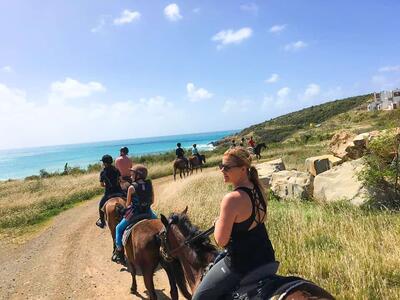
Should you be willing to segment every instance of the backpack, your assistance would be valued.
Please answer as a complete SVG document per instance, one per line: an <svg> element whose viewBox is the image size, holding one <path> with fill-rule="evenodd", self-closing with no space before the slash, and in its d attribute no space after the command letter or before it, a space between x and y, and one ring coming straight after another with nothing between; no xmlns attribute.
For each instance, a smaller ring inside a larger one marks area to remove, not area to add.
<svg viewBox="0 0 400 300"><path fill-rule="evenodd" d="M133 201L135 208L134 207L135 213L136 214L147 213L149 210L152 203L153 197L153 189L152 184L150 180L146 180L143 182L133 182L132 184L135 189L135 194L132 196L134 197L136 201Z"/></svg>

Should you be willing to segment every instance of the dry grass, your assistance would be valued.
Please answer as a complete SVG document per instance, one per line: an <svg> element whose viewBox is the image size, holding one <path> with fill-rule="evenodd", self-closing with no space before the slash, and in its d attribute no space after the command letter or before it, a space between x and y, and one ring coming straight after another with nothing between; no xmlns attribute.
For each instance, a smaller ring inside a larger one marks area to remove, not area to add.
<svg viewBox="0 0 400 300"><path fill-rule="evenodd" d="M276 251L276 257L281 262L280 273L297 275L314 281L334 294L339 299L400 299L400 218L398 214L366 212L343 203L339 203L328 205L322 205L310 202L278 202L272 199L269 203L269 209L267 225L271 239ZM209 172L181 181L165 184L157 189L156 209L166 214L172 211L182 211L187 204L191 220L203 229L207 229L218 214L220 201L229 188L223 184L222 178L218 172Z"/></svg>

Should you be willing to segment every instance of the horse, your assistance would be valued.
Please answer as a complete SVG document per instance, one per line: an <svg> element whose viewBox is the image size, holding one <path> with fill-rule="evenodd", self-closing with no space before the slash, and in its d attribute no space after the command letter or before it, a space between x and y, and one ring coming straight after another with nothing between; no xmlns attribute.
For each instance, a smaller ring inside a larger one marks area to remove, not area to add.
<svg viewBox="0 0 400 300"><path fill-rule="evenodd" d="M262 150L267 148L265 143L259 143L261 144L257 144L254 148L254 151L253 151L256 156L257 160L261 159L261 152Z"/></svg>
<svg viewBox="0 0 400 300"><path fill-rule="evenodd" d="M192 225L187 215L187 208L181 213L173 213L168 219L163 215L161 215L161 220L165 228L161 240L161 249L165 256L171 259L177 259L181 264L181 269L176 272L183 272L193 294L200 283L205 271L214 260L217 254L216 248L210 243L210 239L204 235L201 235L197 227ZM334 300L335 298L329 293L314 283L299 277L289 276L288 277L275 275L277 268L272 271L262 266L244 277L239 284L239 288L224 296L224 299L249 299L253 300L260 299L304 300L309 299ZM196 240L192 237L198 237Z"/></svg>
<svg viewBox="0 0 400 300"><path fill-rule="evenodd" d="M116 227L120 221L121 220L121 216L119 212L120 208L125 208L126 206L126 200L120 197L112 197L108 199L103 208L105 215L106 220L109 230L110 230L113 241L113 255L115 252L116 247L115 243Z"/></svg>
<svg viewBox="0 0 400 300"><path fill-rule="evenodd" d="M176 180L176 171L179 170L179 174L181 179L182 179L182 173L184 178L186 175L189 176L189 172L188 163L186 159L182 158L176 158L173 164L173 172L174 180Z"/></svg>
<svg viewBox="0 0 400 300"><path fill-rule="evenodd" d="M202 172L202 167L203 163L206 163L205 155L200 155L200 159L201 161L199 163L199 157L194 155L194 156L189 157L189 164L190 174L193 174L193 169L196 169L196 174L199 167L201 172Z"/></svg>
<svg viewBox="0 0 400 300"><path fill-rule="evenodd" d="M172 300L177 300L178 296L177 283L179 287L184 279L181 277L178 284L175 278L180 276L175 276L174 270L179 268L178 266L172 267L179 262L175 261L166 261L160 254L160 242L157 237L159 232L163 229L163 225L159 219L147 219L139 222L133 227L125 246L125 251L127 258L126 264L132 278L132 282L130 290L132 294L138 295L137 291L136 274L136 269L139 268L143 275L145 286L151 300L157 299L154 286L153 275L159 263L167 273L170 286L170 294ZM190 295L188 291L186 289L186 295ZM186 287L182 287L183 291Z"/></svg>

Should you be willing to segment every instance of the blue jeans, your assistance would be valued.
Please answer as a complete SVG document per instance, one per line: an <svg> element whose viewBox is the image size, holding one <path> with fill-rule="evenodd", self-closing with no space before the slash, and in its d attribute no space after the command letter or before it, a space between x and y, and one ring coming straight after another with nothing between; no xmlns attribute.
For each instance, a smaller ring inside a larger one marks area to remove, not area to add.
<svg viewBox="0 0 400 300"><path fill-rule="evenodd" d="M117 226L116 229L116 245L118 249L121 249L123 247L122 242L122 240L123 234L125 230L130 223L124 217ZM150 214L150 219L157 219L157 215L155 213L151 208L149 212Z"/></svg>

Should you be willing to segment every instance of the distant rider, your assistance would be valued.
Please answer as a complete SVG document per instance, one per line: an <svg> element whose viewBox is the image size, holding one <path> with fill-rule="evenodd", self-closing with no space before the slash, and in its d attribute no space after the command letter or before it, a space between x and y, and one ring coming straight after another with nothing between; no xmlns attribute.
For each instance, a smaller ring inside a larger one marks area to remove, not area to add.
<svg viewBox="0 0 400 300"><path fill-rule="evenodd" d="M202 165L202 158L199 152L198 153L197 145L195 144L193 144L192 153L192 155L197 157L199 164L200 165Z"/></svg>
<svg viewBox="0 0 400 300"><path fill-rule="evenodd" d="M252 148L254 149L255 147L255 141L254 141L252 136L251 136L248 142L248 145Z"/></svg>
<svg viewBox="0 0 400 300"><path fill-rule="evenodd" d="M146 179L148 173L147 168L143 165L137 163L131 170L132 185L128 188L127 205L124 216L116 228L116 251L112 261L119 263L124 263L124 256L122 238L124 231L129 224L135 223L143 219L157 219L157 216L150 207L154 201L154 193L152 184L150 180Z"/></svg>
<svg viewBox="0 0 400 300"><path fill-rule="evenodd" d="M186 157L185 158L185 153L184 149L181 148L181 143L177 143L176 156L177 159L183 159L185 161L186 165L188 165L188 161Z"/></svg>
<svg viewBox="0 0 400 300"><path fill-rule="evenodd" d="M126 182L131 183L130 169L132 168L132 162L131 160L128 156L129 150L127 147L122 147L120 150L120 156L116 158L115 163L116 168L120 171L121 175L122 182ZM127 187L123 188L126 189L126 188Z"/></svg>
<svg viewBox="0 0 400 300"><path fill-rule="evenodd" d="M104 194L99 204L99 218L95 224L101 228L104 228L105 224L104 211L103 213L102 208L111 195L123 193L120 186L120 178L121 174L120 174L119 170L112 165L113 161L112 157L107 154L102 157L101 161L102 161L104 167L100 174L100 185L105 188L104 190Z"/></svg>

